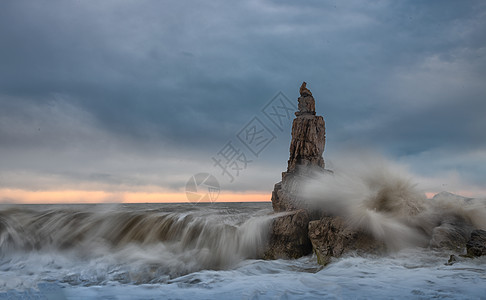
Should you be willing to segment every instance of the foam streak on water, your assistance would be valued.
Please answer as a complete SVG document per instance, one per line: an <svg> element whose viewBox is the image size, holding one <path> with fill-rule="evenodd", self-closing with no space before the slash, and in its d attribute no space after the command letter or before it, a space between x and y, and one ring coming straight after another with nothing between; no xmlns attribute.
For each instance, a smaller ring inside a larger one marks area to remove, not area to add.
<svg viewBox="0 0 486 300"><path fill-rule="evenodd" d="M34 287L40 281L59 281L74 285L97 285L112 282L140 284L165 282L170 279L204 269L228 269L245 259L261 257L267 240L269 224L271 220L269 204L221 204L217 206L193 205L162 205L147 208L142 205L136 206L107 206L103 205L89 206L17 206L1 209L0 214L0 289L4 290Z"/></svg>
<svg viewBox="0 0 486 300"><path fill-rule="evenodd" d="M444 265L450 254L417 248L404 250L384 257L356 257L352 255L334 261L325 268L317 265L315 257L310 256L295 260L281 260L267 261L259 259L266 240L271 217L271 203L233 204L218 203L214 205L177 205L173 204L113 206L108 205L30 206L0 207L0 299L32 298L49 299L184 299L189 298L212 299L326 299L359 298L378 299L401 298L433 298L480 299L486 295L486 281L485 258L455 263L452 267Z"/></svg>

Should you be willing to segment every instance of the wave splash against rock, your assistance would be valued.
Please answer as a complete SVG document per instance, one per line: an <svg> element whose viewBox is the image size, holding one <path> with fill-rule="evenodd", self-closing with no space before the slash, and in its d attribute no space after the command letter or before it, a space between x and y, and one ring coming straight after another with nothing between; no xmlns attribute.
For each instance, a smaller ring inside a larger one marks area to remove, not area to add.
<svg viewBox="0 0 486 300"><path fill-rule="evenodd" d="M321 264L328 264L332 257L339 257L349 252L380 254L409 247L445 248L459 253L464 252L466 245L474 230L486 229L486 204L484 200L466 198L442 192L429 200L411 181L409 175L380 158L355 154L346 158L339 168L333 171L327 170L322 156L325 144L325 122L321 116L316 116L314 98L304 82L300 88L299 109L293 122L289 161L287 171L282 173L282 181L276 184L272 196L272 204L275 212L288 212L285 216L274 218L269 247L265 254L266 258L296 258L314 252Z"/></svg>

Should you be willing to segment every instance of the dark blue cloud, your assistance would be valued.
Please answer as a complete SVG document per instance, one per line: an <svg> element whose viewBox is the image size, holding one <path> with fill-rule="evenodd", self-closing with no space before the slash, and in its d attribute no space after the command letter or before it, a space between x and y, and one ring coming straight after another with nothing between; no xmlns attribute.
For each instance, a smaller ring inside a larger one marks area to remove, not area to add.
<svg viewBox="0 0 486 300"><path fill-rule="evenodd" d="M9 172L27 156L32 160L36 149L41 153L46 149L66 153L62 162L76 168L77 164L72 148L88 153L84 159L114 155L154 159L159 156L176 157L202 165L229 140L280 90L295 102L300 81L307 81L317 100L317 111L326 117L328 131L327 155L331 155L352 143L375 148L394 157L416 157L411 167L422 173L427 162L418 160L424 152L440 150L440 156L484 150L484 117L486 91L482 84L486 74L486 8L482 1L381 1L372 3L303 1L253 1L200 3L195 1L137 1L93 3L78 1L5 1L0 12L0 123L0 148L9 164L0 171ZM289 136L283 133L269 151L274 153L257 163L278 173L285 167ZM47 163L33 166L32 171L49 173L63 169ZM233 189L271 189L271 181L257 184L247 183ZM447 172L452 166L431 163L427 173ZM486 178L486 169L476 168L470 172L479 184L486 183L477 177ZM130 171L109 167L112 179ZM34 135L32 131L47 128L52 134ZM141 159L127 168L133 170L147 162ZM88 173L103 173L94 162ZM168 175L179 172L173 166L161 172ZM180 172L185 176L191 172L189 166ZM107 153L108 144L117 149Z"/></svg>

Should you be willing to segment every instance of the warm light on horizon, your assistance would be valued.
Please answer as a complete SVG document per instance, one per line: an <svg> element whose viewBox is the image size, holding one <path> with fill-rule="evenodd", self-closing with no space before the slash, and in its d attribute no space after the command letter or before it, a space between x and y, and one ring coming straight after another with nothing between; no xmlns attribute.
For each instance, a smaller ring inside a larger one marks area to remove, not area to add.
<svg viewBox="0 0 486 300"><path fill-rule="evenodd" d="M116 192L75 190L31 191L16 189L0 189L0 203L15 204L83 204L106 203L189 203L185 193L181 192ZM222 191L215 202L270 202L271 198L271 193L259 193L255 192L241 193Z"/></svg>
<svg viewBox="0 0 486 300"><path fill-rule="evenodd" d="M190 203L184 192L161 192L157 191L147 192L112 192L104 191L74 190L50 190L32 191L17 189L0 189L0 204L84 204L107 203ZM246 192L239 193L227 191L222 191L219 195L215 202L271 202L271 193ZM469 197L473 198L478 197L477 193L465 190L451 192L464 197ZM426 192L425 195L430 200L438 192Z"/></svg>

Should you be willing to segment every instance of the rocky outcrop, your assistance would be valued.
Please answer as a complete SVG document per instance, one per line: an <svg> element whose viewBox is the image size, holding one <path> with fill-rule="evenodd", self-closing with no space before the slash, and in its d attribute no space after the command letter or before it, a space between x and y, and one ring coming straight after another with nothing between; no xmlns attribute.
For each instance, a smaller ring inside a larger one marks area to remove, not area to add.
<svg viewBox="0 0 486 300"><path fill-rule="evenodd" d="M305 82L303 82L299 90L300 95L303 96L309 95L312 96L312 94L308 88L306 86L307 83Z"/></svg>
<svg viewBox="0 0 486 300"><path fill-rule="evenodd" d="M309 222L309 216L305 210L299 210L283 215L285 216L278 217L273 220L272 229L268 248L263 257L267 259L290 258L298 258L310 254L312 250L312 246L308 237L308 230L307 226Z"/></svg>
<svg viewBox="0 0 486 300"><path fill-rule="evenodd" d="M275 219L273 223L269 246L265 258L297 258L312 252L312 246L308 236L308 224L310 220L316 217L311 214L301 196L302 182L316 170L323 171L324 167L323 153L325 144L325 124L322 116L316 116L314 99L305 82L301 85L298 109L292 127L292 136L287 171L282 173L282 181L276 184L272 193L272 205L275 212L293 211L292 213Z"/></svg>
<svg viewBox="0 0 486 300"><path fill-rule="evenodd" d="M272 193L272 204L275 211L289 211L297 209L307 209L300 196L301 192L301 182L311 175L314 170L323 171L325 164L322 156L325 145L325 123L322 116L316 116L315 107L315 101L311 93L306 87L305 81L300 88L301 95L298 99L299 105L298 104L299 111L295 112L296 117L293 122L292 129L292 138L290 146L290 158L289 156L287 171L282 173L282 181L276 184Z"/></svg>
<svg viewBox="0 0 486 300"><path fill-rule="evenodd" d="M469 240L466 245L467 252L467 256L472 257L477 257L481 256L486 255L486 231L484 230L476 230L472 231L471 236Z"/></svg>
<svg viewBox="0 0 486 300"><path fill-rule="evenodd" d="M422 203L422 197L412 193L407 201L403 201L404 185L380 188L376 192L376 197L367 199L362 208L370 211L372 215L378 215L384 218L384 226L381 230L386 236L373 230L379 227L373 226L374 219L370 219L372 226L363 226L359 229L348 224L343 217L338 215L343 212L332 207L309 207L303 197L303 186L308 179L314 179L315 173L332 172L325 169L323 155L325 144L325 122L321 116L316 116L314 97L304 82L300 88L300 96L298 100L298 110L292 126L292 139L290 145L287 170L282 173L282 180L276 184L272 193L272 205L275 212L284 214L275 218L272 225L269 247L265 254L265 258L296 258L308 254L312 249L316 255L319 263L325 265L329 263L332 257L339 257L349 252L366 253L384 253L388 246L391 250L410 245L453 250L457 253L463 252L467 242L468 256L486 255L486 231L475 230L478 226L469 215L453 209L455 204L473 205L474 199L464 198L448 193L439 193L428 204ZM340 206L334 199L324 199L328 205ZM394 229L403 229L403 235L395 234ZM389 224L385 221L396 217L396 223ZM376 238L371 235L372 231ZM453 258L450 263L454 263Z"/></svg>
<svg viewBox="0 0 486 300"><path fill-rule="evenodd" d="M450 255L448 262L444 265L452 265L458 262L463 262L472 258L478 257L486 255L486 231L484 230L476 229L471 232L470 237L466 244L466 255Z"/></svg>
<svg viewBox="0 0 486 300"><path fill-rule="evenodd" d="M384 243L376 240L370 235L362 231L357 230L348 225L342 217L325 217L319 220L309 222L308 231L314 253L316 254L318 263L322 265L326 265L330 262L332 257L339 257L347 253L354 251L358 253L370 253L379 254L385 252L386 248Z"/></svg>
<svg viewBox="0 0 486 300"><path fill-rule="evenodd" d="M315 172L332 172L325 169L325 164L322 156L325 145L325 123L322 116L316 116L314 98L304 82L300 89L300 96L298 100L298 110L292 126L292 135L287 171L282 173L282 180L276 184L272 193L272 205L275 212L290 212L285 215L274 219L270 237L269 247L265 254L265 258L296 258L311 253L312 249L316 253L319 263L324 265L328 263L332 257L338 257L350 251L367 252L377 252L384 249L383 243L377 241L368 234L354 229L346 224L342 218L335 216L328 216L326 212L310 209L302 197L302 189L305 181L313 177Z"/></svg>
<svg viewBox="0 0 486 300"><path fill-rule="evenodd" d="M462 252L474 228L471 223L466 220L462 217L458 215L451 214L444 216L439 225L433 228L428 247L433 248L446 249L453 250L458 252Z"/></svg>
<svg viewBox="0 0 486 300"><path fill-rule="evenodd" d="M299 111L300 114L294 119L292 129L292 139L290 147L290 157L288 163L288 173L299 171L297 168L313 167L324 168L324 160L322 156L325 144L325 123L322 116L316 116L306 112ZM310 98L314 102L313 96L306 96L303 101Z"/></svg>

